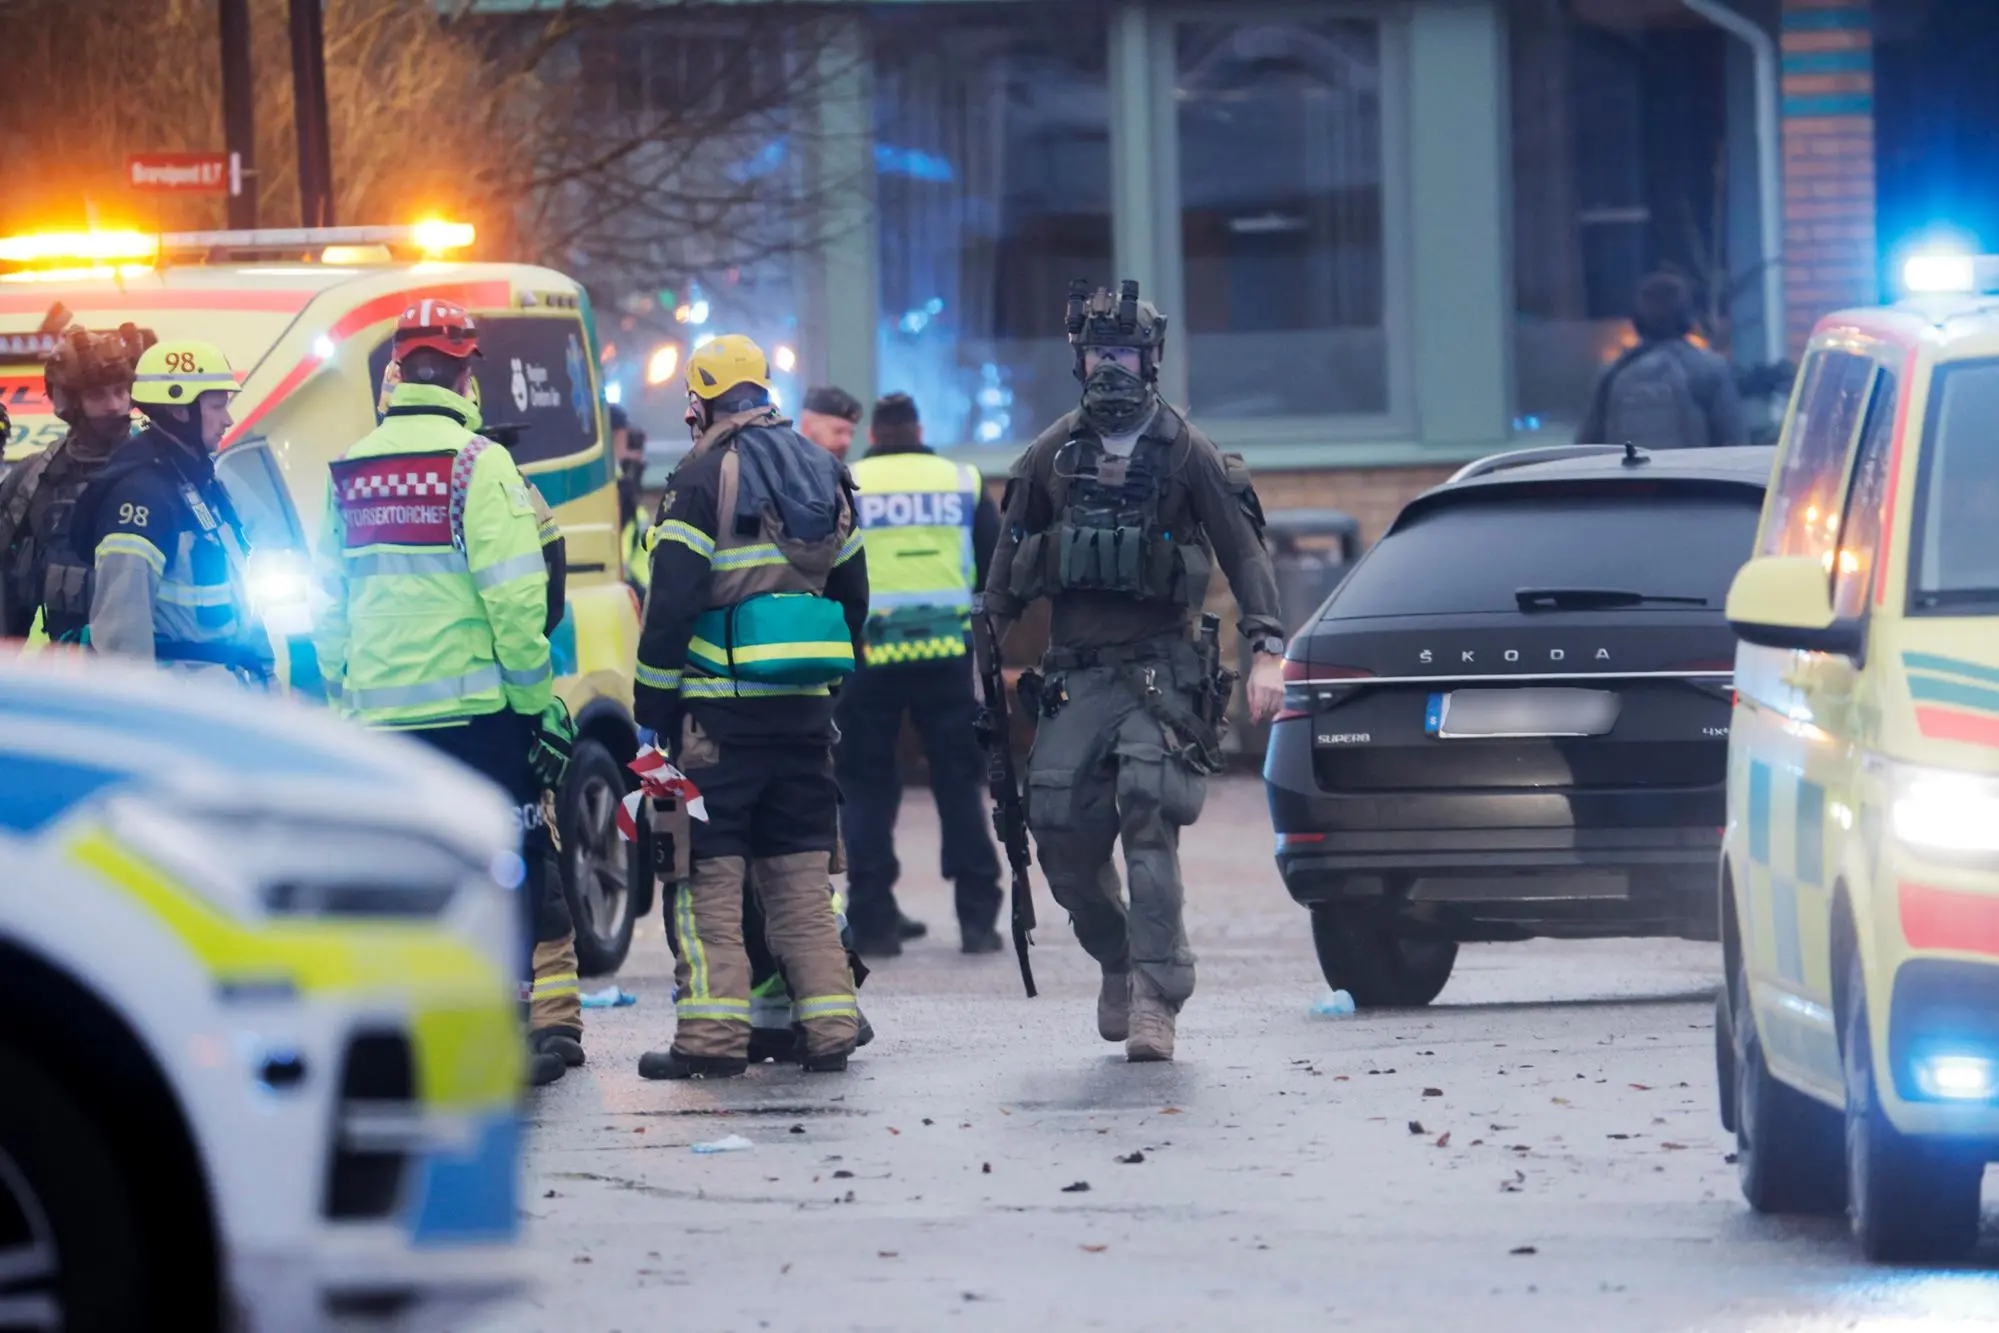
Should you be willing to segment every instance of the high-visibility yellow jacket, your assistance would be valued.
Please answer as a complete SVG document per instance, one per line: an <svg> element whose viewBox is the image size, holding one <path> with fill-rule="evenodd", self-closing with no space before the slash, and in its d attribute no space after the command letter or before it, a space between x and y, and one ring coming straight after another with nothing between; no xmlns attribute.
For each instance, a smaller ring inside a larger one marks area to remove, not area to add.
<svg viewBox="0 0 1999 1333"><path fill-rule="evenodd" d="M548 581L534 495L505 449L476 434L482 423L476 404L434 385L401 384L382 423L332 465L325 524L317 555L317 577L327 601L316 621L315 639L330 702L369 725L406 728L441 725L506 709L537 716L552 700L551 657L545 631Z"/></svg>
<svg viewBox="0 0 1999 1333"><path fill-rule="evenodd" d="M962 656L965 652L972 592L975 579L974 524L983 485L978 470L923 450L872 454L851 466L859 490L856 507L871 570L866 660L871 665Z"/></svg>

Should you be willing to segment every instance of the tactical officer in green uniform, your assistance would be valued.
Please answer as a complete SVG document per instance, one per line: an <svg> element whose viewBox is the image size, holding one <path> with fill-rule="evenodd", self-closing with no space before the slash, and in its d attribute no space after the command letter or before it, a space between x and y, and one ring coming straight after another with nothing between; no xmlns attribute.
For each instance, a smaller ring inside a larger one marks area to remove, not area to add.
<svg viewBox="0 0 1999 1333"><path fill-rule="evenodd" d="M1218 729L1209 720L1215 685L1188 636L1218 559L1242 612L1239 627L1257 654L1247 688L1252 714L1274 716L1282 697L1282 629L1273 570L1262 537L1262 514L1247 471L1157 396L1157 379L1167 323L1128 280L1117 294L1072 283L1067 324L1083 394L1080 409L1055 422L1016 461L1005 493L1000 540L990 567L983 604L1001 638L1031 600L1051 600L1051 646L1043 662L1037 735L1026 778L1028 817L1053 896L1069 913L1081 943L1103 969L1097 1024L1104 1040L1123 1041L1132 1062L1172 1059L1176 1013L1194 990L1194 957L1186 939L1177 851L1179 830L1199 817L1207 778L1220 764ZM1111 858L1121 838L1130 881L1128 912Z"/></svg>

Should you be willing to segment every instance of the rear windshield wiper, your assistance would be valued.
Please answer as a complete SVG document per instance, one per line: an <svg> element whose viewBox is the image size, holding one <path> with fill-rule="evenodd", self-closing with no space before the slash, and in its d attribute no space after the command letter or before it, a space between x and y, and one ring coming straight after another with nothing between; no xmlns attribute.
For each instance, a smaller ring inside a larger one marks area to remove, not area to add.
<svg viewBox="0 0 1999 1333"><path fill-rule="evenodd" d="M1646 604L1667 604L1693 606L1707 606L1706 598L1648 594L1630 590L1590 587L1517 588L1515 595L1516 602L1521 610L1551 609L1557 610L1613 608Z"/></svg>

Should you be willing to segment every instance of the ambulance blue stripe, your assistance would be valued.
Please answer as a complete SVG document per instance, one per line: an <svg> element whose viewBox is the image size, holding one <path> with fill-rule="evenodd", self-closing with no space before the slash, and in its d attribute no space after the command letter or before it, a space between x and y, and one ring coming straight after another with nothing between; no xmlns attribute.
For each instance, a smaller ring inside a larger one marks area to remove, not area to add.
<svg viewBox="0 0 1999 1333"><path fill-rule="evenodd" d="M1748 813L1750 859L1755 864L1767 866L1770 862L1771 770L1766 763L1752 762L1750 767Z"/></svg>
<svg viewBox="0 0 1999 1333"><path fill-rule="evenodd" d="M1999 685L1999 670L1963 660L1925 653L1908 652L1903 654L1903 664L1908 670L1934 672Z"/></svg>
<svg viewBox="0 0 1999 1333"><path fill-rule="evenodd" d="M1999 712L1999 690L1989 689L1958 682L1917 675L1909 677L1910 694L1915 701L1949 704L1990 712Z"/></svg>
<svg viewBox="0 0 1999 1333"><path fill-rule="evenodd" d="M1802 984L1802 956L1799 927L1798 892L1796 884L1787 877L1772 877L1772 926L1777 968L1781 976L1794 983Z"/></svg>
<svg viewBox="0 0 1999 1333"><path fill-rule="evenodd" d="M1818 784L1800 781L1798 789L1796 820L1796 877L1803 885L1817 886L1823 885L1825 789Z"/></svg>

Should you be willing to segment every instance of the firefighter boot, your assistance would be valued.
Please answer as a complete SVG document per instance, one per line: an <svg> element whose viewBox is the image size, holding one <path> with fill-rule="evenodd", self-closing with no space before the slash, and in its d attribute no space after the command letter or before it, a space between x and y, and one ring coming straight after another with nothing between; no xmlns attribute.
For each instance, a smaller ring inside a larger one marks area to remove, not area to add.
<svg viewBox="0 0 1999 1333"><path fill-rule="evenodd" d="M530 1038L528 1045L525 1069L527 1084L532 1087L541 1087L560 1080L564 1075L568 1067L561 1056L555 1052L542 1049Z"/></svg>
<svg viewBox="0 0 1999 1333"><path fill-rule="evenodd" d="M754 881L762 901L768 941L792 987L794 1020L804 1029L803 1067L809 1071L830 1072L845 1068L847 1056L854 1050L858 1033L858 1012L854 982L841 941L833 903L825 890L829 854L820 852L756 859Z"/></svg>
<svg viewBox="0 0 1999 1333"><path fill-rule="evenodd" d="M1127 1060L1131 1062L1171 1061L1174 1057L1176 1014L1142 972L1134 971L1131 975L1129 1018L1129 1031L1126 1041Z"/></svg>
<svg viewBox="0 0 1999 1333"><path fill-rule="evenodd" d="M1103 974L1097 1006L1097 1020L1099 1033L1102 1039L1109 1042L1124 1042L1129 1035L1131 1012L1131 976L1130 972L1105 970Z"/></svg>
<svg viewBox="0 0 1999 1333"><path fill-rule="evenodd" d="M679 886L674 901L677 1000L675 1037L670 1050L649 1052L640 1060L639 1071L646 1078L727 1077L742 1073L747 1067L751 1016L751 972L743 938L743 883L747 864L740 856L697 860L690 878ZM822 877L821 902L826 903Z"/></svg>
<svg viewBox="0 0 1999 1333"><path fill-rule="evenodd" d="M533 951L529 1017L530 1045L535 1052L553 1051L568 1068L585 1064L585 1052L581 1043L583 1028L577 962L573 929L558 938L537 943Z"/></svg>

